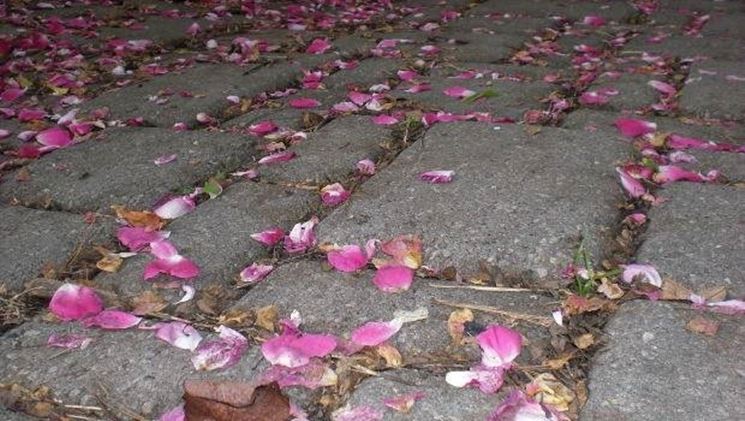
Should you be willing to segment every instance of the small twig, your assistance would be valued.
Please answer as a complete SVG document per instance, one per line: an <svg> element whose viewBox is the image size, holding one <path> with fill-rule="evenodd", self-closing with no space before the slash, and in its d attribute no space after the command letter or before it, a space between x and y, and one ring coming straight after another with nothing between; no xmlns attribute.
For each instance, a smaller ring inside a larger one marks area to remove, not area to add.
<svg viewBox="0 0 745 421"><path fill-rule="evenodd" d="M67 409L75 409L89 411L104 411L104 409L100 407L93 406L75 405L68 405L66 404L62 406Z"/></svg>
<svg viewBox="0 0 745 421"><path fill-rule="evenodd" d="M516 313L500 310L494 307L471 304L463 303L458 303L437 299L433 299L434 303L451 307L460 308L466 308L472 310L480 311L486 313L498 315L506 318L523 321L528 323L535 324L540 326L547 327L552 323L551 319L547 317L524 314Z"/></svg>
<svg viewBox="0 0 745 421"><path fill-rule="evenodd" d="M480 291L497 292L543 292L546 290L537 290L526 288L500 287L496 287L473 285L458 285L436 284L429 284L429 286L434 288L451 289L464 289Z"/></svg>
<svg viewBox="0 0 745 421"><path fill-rule="evenodd" d="M67 418L83 420L92 421L98 421L101 419L99 418L93 418L85 416L79 415L67 414L63 415Z"/></svg>
<svg viewBox="0 0 745 421"><path fill-rule="evenodd" d="M360 365L355 364L351 366L351 369L358 372L372 376L380 376L380 373Z"/></svg>

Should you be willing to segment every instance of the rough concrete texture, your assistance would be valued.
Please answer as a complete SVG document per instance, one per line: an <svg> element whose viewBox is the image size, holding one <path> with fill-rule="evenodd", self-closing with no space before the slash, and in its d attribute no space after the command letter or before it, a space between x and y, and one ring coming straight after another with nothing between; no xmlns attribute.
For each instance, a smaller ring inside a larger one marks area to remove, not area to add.
<svg viewBox="0 0 745 421"><path fill-rule="evenodd" d="M380 292L372 283L373 271L364 271L358 276L322 270L319 262L301 262L281 266L263 282L246 293L236 307L254 309L273 304L278 306L281 315L288 316L293 310L299 310L306 330L320 332L335 332L340 335L348 335L356 328L370 321L391 321L396 311L409 311L424 307L429 310L429 317L425 320L407 324L391 340L407 361L450 353L474 355L474 349L453 346L447 328L448 315L456 308L436 303L437 300L467 305L481 305L508 312L520 312L545 317L551 312L551 298L531 293L485 293L459 289L443 289L430 286L433 282L423 279L416 279L410 291L394 294ZM517 327L527 337L526 346L548 338L548 330L539 326L522 324ZM504 318L474 311L476 322L484 326L490 323L506 322ZM434 282L440 286L444 282ZM528 358L526 353L520 358Z"/></svg>
<svg viewBox="0 0 745 421"><path fill-rule="evenodd" d="M685 88L681 93L680 106L684 111L700 117L739 120L745 119L745 103L730 100L732 98L741 98L745 93L745 82L733 78L743 78L742 64L738 62L716 61L711 60L701 63L692 64Z"/></svg>
<svg viewBox="0 0 745 421"><path fill-rule="evenodd" d="M590 373L589 398L580 419L590 421L613 420L629 420L650 421L664 418L684 421L738 419L742 413L741 391L745 388L745 368L741 357L745 339L745 326L735 317L720 317L695 311L689 306L659 302L637 301L623 305L607 326L608 342L605 350L597 354ZM697 316L720 320L719 332L712 337L688 331L685 327L687 322Z"/></svg>
<svg viewBox="0 0 745 421"><path fill-rule="evenodd" d="M364 159L370 159L374 161L382 155L384 151L380 145L390 140L390 129L373 123L370 116L351 116L335 119L315 132L309 133L308 138L297 145L290 148L298 155L291 161L258 167L262 178L274 182L307 182L319 184L340 181L355 171L355 166L358 161Z"/></svg>
<svg viewBox="0 0 745 421"><path fill-rule="evenodd" d="M102 210L108 212L111 205L124 205L136 208L150 208L163 195L178 189L188 189L223 170L229 171L248 161L256 153L253 148L254 140L245 135L196 131L175 132L171 130L151 128L142 129L125 128L107 130L98 137L66 149L60 150L28 165L26 169L30 174L30 180L20 182L15 179L9 179L0 185L0 197L5 201L17 200L25 204L49 204L53 207L78 212L93 210ZM155 158L176 153L178 159L161 167L154 164Z"/></svg>
<svg viewBox="0 0 745 421"><path fill-rule="evenodd" d="M640 110L659 102L659 94L651 87L647 84L651 80L656 79L647 75L627 74L623 74L620 78L616 79L601 76L592 83L588 89L592 91L607 89L617 89L620 94L610 97L610 102L600 107L619 111L626 110Z"/></svg>
<svg viewBox="0 0 745 421"><path fill-rule="evenodd" d="M449 37L447 42L437 45L443 50L445 57L451 60L468 62L485 63L494 63L503 61L507 59L517 50L521 47L528 37L528 36L498 33L494 34L474 33L464 33L455 31L447 34Z"/></svg>
<svg viewBox="0 0 745 421"><path fill-rule="evenodd" d="M78 249L93 244L106 245L110 240L111 222L99 219L90 225L83 221L83 216L69 213L37 210L18 207L0 207L0 259L3 263L0 267L0 285L4 285L10 291L20 291L26 281L36 278L46 266L58 269L63 267Z"/></svg>
<svg viewBox="0 0 745 421"><path fill-rule="evenodd" d="M560 129L545 128L535 136L528 135L521 126L505 125L498 130L491 125L472 123L455 123L435 127L422 139L402 153L394 163L364 185L357 194L369 198L364 203L354 200L338 209L320 225L320 239L340 243L362 243L370 238L387 238L406 233L421 235L427 245L425 263L437 267L452 265L465 272L473 272L481 260L500 266L516 266L523 270L532 270L541 278L554 277L562 266L569 262L572 251L579 243L580 234L585 236L592 255L599 259L604 254L602 245L610 234L615 218L615 206L622 199L613 174L613 161L628 152L622 144L591 135L577 138ZM456 178L449 184L431 184L416 180L418 173L432 170L454 170Z"/></svg>
<svg viewBox="0 0 745 421"><path fill-rule="evenodd" d="M182 255L192 259L200 268L200 275L193 281L199 290L206 284L214 283L225 288L233 288L241 270L258 259L269 257L267 248L249 237L253 234L275 226L290 230L295 223L304 221L308 212L319 202L317 193L250 182L240 182L227 188L224 194L199 206L198 210L173 221L166 229L171 232L170 239ZM102 275L96 280L103 286L113 289L127 299L151 288L152 283L142 281L143 268L152 258L148 256L139 256L127 260L120 273Z"/></svg>
<svg viewBox="0 0 745 421"><path fill-rule="evenodd" d="M745 297L745 274L736 263L745 250L745 220L742 210L745 205L745 193L741 188L687 183L679 183L663 189L659 194L668 201L651 209L649 216L651 223L644 236L644 241L637 255L638 260L653 264L663 276L669 276L697 292L712 287L725 287L733 297Z"/></svg>
<svg viewBox="0 0 745 421"><path fill-rule="evenodd" d="M352 395L348 403L351 407L366 406L374 408L384 414L384 419L398 421L444 421L477 420L486 419L493 408L497 406L502 394L496 396L484 394L475 389L465 390L457 389L445 383L444 375L435 375L414 370L401 369L386 372L382 376L367 379L360 384ZM383 402L386 398L396 397L404 394L422 392L426 395L416 402L409 413L402 413L385 406Z"/></svg>

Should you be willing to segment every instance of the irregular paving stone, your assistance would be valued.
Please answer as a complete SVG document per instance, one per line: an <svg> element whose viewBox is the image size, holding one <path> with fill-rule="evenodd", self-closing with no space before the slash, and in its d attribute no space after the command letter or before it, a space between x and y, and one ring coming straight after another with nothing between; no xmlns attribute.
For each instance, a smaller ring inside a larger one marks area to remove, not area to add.
<svg viewBox="0 0 745 421"><path fill-rule="evenodd" d="M174 220L166 229L171 232L170 239L182 255L186 256L200 266L200 274L194 281L198 288L212 281L226 287L232 287L242 269L262 257L268 257L267 248L249 237L252 234L276 226L289 230L294 224L303 220L319 202L317 193L249 182L240 182L227 188L224 194L201 205L193 212ZM152 259L148 255L127 260L119 273L102 275L96 279L101 285L112 288L127 297L132 297L149 288L151 284L142 280L144 266Z"/></svg>
<svg viewBox="0 0 745 421"><path fill-rule="evenodd" d="M551 27L553 22L549 19L536 17L524 16L510 16L508 17L500 16L491 17L471 15L475 17L467 16L449 23L445 26L443 35L447 36L451 35L456 36L460 34L471 32L476 32L482 34L504 33L512 35L521 36L526 40L536 32L541 30L547 27Z"/></svg>
<svg viewBox="0 0 745 421"><path fill-rule="evenodd" d="M99 30L100 39L114 38L118 38L126 40L137 40L146 39L154 42L160 44L168 45L191 36L186 33L189 26L196 22L205 30L212 25L209 21L184 18L167 18L160 16L147 17L141 22L142 28L138 29L134 29L126 27L104 27Z"/></svg>
<svg viewBox="0 0 745 421"><path fill-rule="evenodd" d="M519 49L528 38L527 36L500 33L492 35L487 34L459 33L452 33L453 37L445 44L438 44L443 52L444 57L450 60L461 62L492 63L501 62L509 58L515 51Z"/></svg>
<svg viewBox="0 0 745 421"><path fill-rule="evenodd" d="M652 78L646 75L624 73L617 79L612 79L601 76L591 84L588 90L593 91L603 89L617 89L620 94L610 97L610 101L601 107L616 110L635 110L644 109L659 101L659 94L648 83Z"/></svg>
<svg viewBox="0 0 745 421"><path fill-rule="evenodd" d="M347 337L356 328L369 321L388 321L394 318L394 312L401 310L409 311L425 306L430 313L427 320L406 324L390 341L399 349L406 360L427 355L443 355L444 351L457 352L459 348L453 347L447 329L447 318L455 308L438 304L434 300L441 300L462 304L488 306L500 311L549 317L553 305L550 298L532 293L504 293L482 292L460 289L442 289L429 286L430 280L416 279L410 291L394 294L380 292L372 282L373 272L365 271L358 275L345 274L333 271L322 271L319 262L298 262L281 266L262 282L247 293L235 308L258 308L269 305L277 305L281 315L288 316L293 310L298 310L302 316L304 329L317 332L327 332ZM526 346L548 340L548 331L540 326L521 324L519 330L527 337ZM482 325L504 322L502 317L473 311L477 322ZM527 352L520 358L527 358Z"/></svg>
<svg viewBox="0 0 745 421"><path fill-rule="evenodd" d="M6 201L17 200L23 203L42 204L73 211L104 210L108 212L110 206L116 204L137 208L149 208L163 195L180 188L189 188L222 170L230 171L249 160L254 153L252 140L246 136L202 131L176 131L152 128L107 129L99 137L68 148L56 151L26 166L32 177L27 181L19 182L11 178L0 185L0 198ZM155 165L152 161L162 155L177 154L177 160L162 166Z"/></svg>
<svg viewBox="0 0 745 421"><path fill-rule="evenodd" d="M698 292L706 288L724 286L735 297L745 296L745 272L735 263L745 251L745 219L742 210L745 206L745 192L735 187L686 183L677 183L666 188L659 194L668 200L649 212L650 224L636 258L654 265L663 276L668 276Z"/></svg>
<svg viewBox="0 0 745 421"><path fill-rule="evenodd" d="M702 314L691 310L690 306L678 306L663 302L636 301L622 306L606 327L609 338L606 350L596 354L589 377L589 399L581 415L580 420L658 420L662 417L681 421L738 419L745 410L741 397L745 382L742 350L745 345L745 326L738 319L705 314L707 318L718 318L722 324L714 338L687 331L685 325L691 319Z"/></svg>
<svg viewBox="0 0 745 421"><path fill-rule="evenodd" d="M401 369L386 372L380 376L368 378L358 385L347 402L351 407L366 406L371 407L383 413L385 420L438 421L484 420L498 404L501 399L493 395L487 395L476 389L458 389L447 384L443 374L438 375L416 370ZM416 401L410 413L402 413L386 407L383 402L387 398L396 397L404 394L422 392L426 395L423 399Z"/></svg>
<svg viewBox="0 0 745 421"><path fill-rule="evenodd" d="M51 388L55 396L66 404L101 406L102 401L121 416L130 418L121 411L124 407L151 419L179 404L183 393L182 384L185 379L199 379L247 381L256 374L262 359L258 346L252 343L249 350L237 365L227 369L208 372L198 372L192 366L190 352L175 347L155 338L152 332L135 329L124 331L110 332L94 329L85 329L71 323L59 325L37 322L29 322L5 334L0 342L0 383L17 383L29 388L45 385ZM64 334L83 334L93 339L87 349L66 351L45 346L51 333ZM206 340L213 336L202 332Z"/></svg>
<svg viewBox="0 0 745 421"><path fill-rule="evenodd" d="M38 276L46 265L63 266L78 248L93 244L104 244L109 242L111 230L111 223L99 220L90 225L85 223L82 216L63 212L44 211L17 207L0 207L0 261L4 262L0 267L0 285L4 285L11 291L20 291L25 282Z"/></svg>
<svg viewBox="0 0 745 421"><path fill-rule="evenodd" d="M622 199L614 174L614 162L628 153L627 146L593 134L577 137L573 132L545 127L535 136L528 135L521 126L505 125L498 130L487 124L452 123L433 126L424 138L404 151L391 165L367 182L351 200L342 206L320 224L319 239L341 243L362 243L371 237L384 239L405 233L420 234L423 239L427 263L435 267L454 265L461 271L474 272L482 259L491 264L535 271L540 278L555 277L559 269L569 262L579 235L585 235L587 248L598 261L603 255L603 245L610 235L616 215L615 206ZM431 170L455 170L453 183L436 185L417 180L418 173Z"/></svg>
<svg viewBox="0 0 745 421"><path fill-rule="evenodd" d="M483 15L496 12L502 13L519 14L541 17L551 17L557 15L581 20L585 16L591 14L597 14L609 19L619 20L634 11L629 5L619 2L610 3L601 1L570 0L556 1L534 0L494 0L481 3L473 8L471 13L475 15Z"/></svg>
<svg viewBox="0 0 745 421"><path fill-rule="evenodd" d="M673 35L665 38L658 42L652 43L648 42L650 35L655 35L656 31L650 31L648 35L642 35L635 38L622 48L627 51L644 51L652 55L659 55L677 57L681 59L704 58L719 60L730 60L734 61L745 60L745 44L735 43L712 43L710 39L706 38L698 38L681 35ZM661 30L663 33L666 28Z"/></svg>
<svg viewBox="0 0 745 421"><path fill-rule="evenodd" d="M386 82L388 78L396 78L396 70L403 67L401 63L395 60L383 58L370 58L372 59L362 60L356 68L347 70L340 70L331 74L323 80L323 84L329 89L344 89L351 85L358 87L365 90L374 84Z"/></svg>
<svg viewBox="0 0 745 421"><path fill-rule="evenodd" d="M375 161L383 154L384 150L380 145L390 139L390 129L373 124L370 116L350 116L335 119L317 131L308 134L308 138L290 149L296 152L297 157L287 162L258 167L262 178L274 182L300 182L321 183L340 181L353 172L358 161L366 158Z"/></svg>
<svg viewBox="0 0 745 421"><path fill-rule="evenodd" d="M681 91L680 108L685 111L700 117L739 120L745 119L745 103L741 100L745 94L745 81L739 80L728 80L727 77L745 78L745 74L741 63L737 62L713 61L706 61L702 63L696 63L691 66L688 79L685 86ZM707 72L717 72L711 75Z"/></svg>
<svg viewBox="0 0 745 421"><path fill-rule="evenodd" d="M202 111L219 120L230 104L225 98L230 95L234 95L251 98L265 91L272 91L289 86L301 75L300 66L289 62L259 68L245 68L227 64L216 65L208 64L195 66L180 72L174 72L154 78L144 83L129 86L103 94L84 105L85 111L105 107L110 109L112 118L123 120L130 118L143 117L147 123L159 126L169 127L178 122L183 122L191 126L197 126L196 115ZM160 105L148 97L158 97L164 91L174 92L168 102ZM181 92L189 92L195 96L186 98L180 95Z"/></svg>

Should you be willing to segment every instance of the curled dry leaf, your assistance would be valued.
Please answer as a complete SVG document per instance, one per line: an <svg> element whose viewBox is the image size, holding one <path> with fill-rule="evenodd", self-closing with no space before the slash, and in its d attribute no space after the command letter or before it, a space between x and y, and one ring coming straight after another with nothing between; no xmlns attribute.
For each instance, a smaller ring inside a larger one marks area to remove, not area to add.
<svg viewBox="0 0 745 421"><path fill-rule="evenodd" d="M198 380L187 380L184 384L184 398L185 402L184 411L187 419L191 421L223 421L234 420L257 421L284 421L290 418L290 408L289 399L280 393L279 386L275 383L257 387L251 384L235 382L222 382Z"/></svg>
<svg viewBox="0 0 745 421"><path fill-rule="evenodd" d="M598 288L597 291L603 294L608 298L613 300L621 298L624 294L624 291L615 283L611 282L606 279L602 279L601 284Z"/></svg>
<svg viewBox="0 0 745 421"><path fill-rule="evenodd" d="M586 333L574 338L573 342L581 351L588 348L595 344L595 340L594 336L590 333Z"/></svg>
<svg viewBox="0 0 745 421"><path fill-rule="evenodd" d="M149 211L137 211L129 210L123 206L115 206L117 205L111 207L115 211L117 218L125 220L128 224L134 227L140 227L144 228L148 231L156 231L161 229L166 222L154 213Z"/></svg>
<svg viewBox="0 0 745 421"><path fill-rule="evenodd" d="M715 336L717 332L719 327L719 323L718 321L698 316L691 320L686 324L686 327L689 331L709 336Z"/></svg>
<svg viewBox="0 0 745 421"><path fill-rule="evenodd" d="M401 355L397 348L391 344L386 342L381 344L376 347L377 354L385 360L387 368L400 368L403 364L403 360Z"/></svg>
<svg viewBox="0 0 745 421"><path fill-rule="evenodd" d="M270 332L274 332L276 324L278 320L278 310L277 306L273 305L269 305L256 310L256 319L255 324L260 327Z"/></svg>
<svg viewBox="0 0 745 421"><path fill-rule="evenodd" d="M452 312L449 317L447 324L448 332L454 343L459 345L462 344L464 339L465 323L474 321L474 315L470 309L459 309Z"/></svg>
<svg viewBox="0 0 745 421"><path fill-rule="evenodd" d="M571 403L575 398L574 392L562 383L551 373L542 373L535 378L530 384L526 386L526 391L528 395L538 402L552 406L557 410L563 412L568 410Z"/></svg>

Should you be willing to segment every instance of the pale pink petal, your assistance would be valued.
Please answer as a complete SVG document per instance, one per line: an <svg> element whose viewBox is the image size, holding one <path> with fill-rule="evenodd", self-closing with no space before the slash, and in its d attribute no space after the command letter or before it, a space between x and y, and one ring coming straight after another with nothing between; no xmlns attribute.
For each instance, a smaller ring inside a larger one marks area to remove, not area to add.
<svg viewBox="0 0 745 421"><path fill-rule="evenodd" d="M326 186L321 189L321 198L323 203L328 206L336 206L346 201L350 197L350 192L344 189L344 187L339 183L334 183Z"/></svg>
<svg viewBox="0 0 745 421"><path fill-rule="evenodd" d="M413 281L414 271L410 267L393 265L395 266L386 266L378 269L373 279L373 282L381 291L389 293L394 293L408 290Z"/></svg>
<svg viewBox="0 0 745 421"><path fill-rule="evenodd" d="M368 159L364 159L357 162L356 167L359 174L362 175L371 176L375 174L376 170L376 164L372 160Z"/></svg>
<svg viewBox="0 0 745 421"><path fill-rule="evenodd" d="M653 179L656 182L662 185L677 181L700 182L710 182L716 180L720 174L716 171L709 173L711 174L703 175L700 173L688 170L672 165L663 165L658 167L658 171L654 174Z"/></svg>
<svg viewBox="0 0 745 421"><path fill-rule="evenodd" d="M462 99L472 96L476 94L476 92L463 87L458 86L455 86L444 89L443 93L448 96L457 98Z"/></svg>
<svg viewBox="0 0 745 421"><path fill-rule="evenodd" d="M515 389L508 396L488 417L486 421L568 421L569 418L547 405L536 402L529 398L520 389Z"/></svg>
<svg viewBox="0 0 745 421"><path fill-rule="evenodd" d="M627 216L624 220L624 222L628 222L632 223L636 225L640 225L644 224L647 220L647 216L643 213L639 212L637 212Z"/></svg>
<svg viewBox="0 0 745 421"><path fill-rule="evenodd" d="M424 172L419 174L418 178L423 181L426 181L435 184L440 184L452 182L454 171L450 170L435 170Z"/></svg>
<svg viewBox="0 0 745 421"><path fill-rule="evenodd" d="M383 400L383 404L388 407L397 411L406 413L410 411L416 401L420 400L426 397L425 393L421 391L414 392L386 398Z"/></svg>
<svg viewBox="0 0 745 421"><path fill-rule="evenodd" d="M170 154L172 155L165 155L157 158L153 161L155 165L161 166L172 162L176 160L178 155L174 154Z"/></svg>
<svg viewBox="0 0 745 421"><path fill-rule="evenodd" d="M417 93L429 91L430 91L432 86L427 83L417 83L406 89L405 88L405 92L410 93Z"/></svg>
<svg viewBox="0 0 745 421"><path fill-rule="evenodd" d="M614 124L622 135L633 138L646 134L655 132L657 128L656 123L636 119L618 118Z"/></svg>
<svg viewBox="0 0 745 421"><path fill-rule="evenodd" d="M320 102L314 99L310 98L294 98L289 101L289 105L294 108L301 109L314 108L320 106L321 104Z"/></svg>
<svg viewBox="0 0 745 421"><path fill-rule="evenodd" d="M74 334L59 334L53 333L48 337L47 345L51 347L56 347L70 349L84 349L92 342L91 338L82 335Z"/></svg>
<svg viewBox="0 0 745 421"><path fill-rule="evenodd" d="M311 54L322 54L331 48L331 43L325 38L315 38L311 43L306 50L306 53Z"/></svg>
<svg viewBox="0 0 745 421"><path fill-rule="evenodd" d="M49 310L60 319L65 321L78 320L100 313L103 309L103 302L93 289L75 284L65 283L57 289L49 304Z"/></svg>
<svg viewBox="0 0 745 421"><path fill-rule="evenodd" d="M468 371L458 371L448 372L445 379L447 383L455 387L472 387L477 388L484 393L491 394L495 393L503 386L505 369L498 367L487 367L477 366Z"/></svg>
<svg viewBox="0 0 745 421"><path fill-rule="evenodd" d="M334 421L380 421L384 419L384 416L382 412L369 406L359 406L354 408L348 407L341 408L333 413L331 420Z"/></svg>
<svg viewBox="0 0 745 421"><path fill-rule="evenodd" d="M116 310L104 310L96 315L82 320L82 324L87 327L98 327L109 330L121 330L130 328L138 325L143 318L134 315L130 313Z"/></svg>
<svg viewBox="0 0 745 421"><path fill-rule="evenodd" d="M697 163L698 161L695 156L692 155L680 150L677 150L669 153L668 157L671 163Z"/></svg>
<svg viewBox="0 0 745 421"><path fill-rule="evenodd" d="M642 183L638 180L630 176L624 169L620 168L615 168L620 177L622 185L624 189L631 198L637 198L641 197L646 193L646 189Z"/></svg>
<svg viewBox="0 0 745 421"><path fill-rule="evenodd" d="M154 213L158 216L164 219L174 219L180 217L189 213L195 209L196 205L193 199L188 196L179 196L171 199L160 205L154 209Z"/></svg>
<svg viewBox="0 0 745 421"><path fill-rule="evenodd" d="M240 97L235 95L230 95L226 97L226 99L227 101L233 104L239 104L240 102Z"/></svg>
<svg viewBox="0 0 745 421"><path fill-rule="evenodd" d="M144 228L140 227L120 227L117 231L117 237L120 243L132 251L137 251L147 246L151 243L160 240L168 238L171 232L166 231L148 231Z"/></svg>
<svg viewBox="0 0 745 421"><path fill-rule="evenodd" d="M378 125L391 125L396 124L400 121L397 118L389 115L377 115L372 118L373 122L374 123Z"/></svg>
<svg viewBox="0 0 745 421"><path fill-rule="evenodd" d="M12 132L8 130L4 129L0 129L0 140L6 138L10 136Z"/></svg>
<svg viewBox="0 0 745 421"><path fill-rule="evenodd" d="M144 270L144 280L148 280L156 277L162 273L178 278L185 279L197 277L200 271L197 265L185 257L180 255L172 244L166 240L159 240L150 244L151 249L151 253L158 258L152 261L147 264Z"/></svg>
<svg viewBox="0 0 745 421"><path fill-rule="evenodd" d="M604 18L596 15L587 15L589 16L585 16L583 20L583 24L595 27L599 27L605 25L606 21Z"/></svg>
<svg viewBox="0 0 745 421"><path fill-rule="evenodd" d="M248 132L256 136L264 136L277 130L278 126L273 122L269 120L265 120L251 125L248 128Z"/></svg>
<svg viewBox="0 0 745 421"><path fill-rule="evenodd" d="M482 350L482 364L487 367L500 367L509 366L514 359L520 354L522 345L522 337L519 332L500 325L492 325L477 336L477 342Z"/></svg>
<svg viewBox="0 0 745 421"><path fill-rule="evenodd" d="M350 101L359 106L363 105L372 99L372 95L356 91L350 91L347 95Z"/></svg>
<svg viewBox="0 0 745 421"><path fill-rule="evenodd" d="M607 95L604 95L596 91L585 91L579 98L579 102L584 105L602 105L608 103L610 99Z"/></svg>
<svg viewBox="0 0 745 421"><path fill-rule="evenodd" d="M262 158L258 161L259 164L268 165L289 161L295 158L296 156L295 152L291 151L284 151L272 154L271 154Z"/></svg>
<svg viewBox="0 0 745 421"><path fill-rule="evenodd" d="M647 84L659 92L665 95L670 96L677 94L677 89L673 86L667 83L660 81L655 80L651 80Z"/></svg>
<svg viewBox="0 0 745 421"><path fill-rule="evenodd" d="M196 290L193 286L187 285L182 285L181 288L184 292L184 295L177 301L173 304L178 304L190 301L195 296Z"/></svg>
<svg viewBox="0 0 745 421"><path fill-rule="evenodd" d="M410 81L415 79L415 78L420 75L415 71L411 70L401 70L397 71L397 76L403 81Z"/></svg>
<svg viewBox="0 0 745 421"><path fill-rule="evenodd" d="M309 363L299 367L290 368L279 365L273 365L263 372L259 379L259 384L277 383L281 389L300 386L307 389L314 390L320 387L324 387L335 386L338 382L338 377L334 371L325 363L317 359L313 359Z"/></svg>
<svg viewBox="0 0 745 421"><path fill-rule="evenodd" d="M314 334L302 335L291 333L283 333L283 334L267 341L262 344L261 349L263 356L273 365L280 365L286 367L293 368L303 366L309 363L312 357L323 357L329 354L336 348L337 344L336 338L330 335L318 335Z"/></svg>
<svg viewBox="0 0 745 421"><path fill-rule="evenodd" d="M152 327L156 329L155 333L155 337L168 343L178 348L193 351L197 348L202 339L202 337L197 330L190 325L182 322L157 323Z"/></svg>
<svg viewBox="0 0 745 421"><path fill-rule="evenodd" d="M178 251L174 245L169 241L162 239L163 240L154 241L150 244L151 252L155 257L162 259L166 259L174 257L179 255Z"/></svg>
<svg viewBox="0 0 745 421"><path fill-rule="evenodd" d="M338 113L349 113L359 111L359 107L355 104L352 102L348 101L344 101L333 105L332 110Z"/></svg>
<svg viewBox="0 0 745 421"><path fill-rule="evenodd" d="M358 245L346 245L338 249L328 252L327 257L329 264L337 270L343 272L355 272L365 267L368 263L368 257Z"/></svg>
<svg viewBox="0 0 745 421"><path fill-rule="evenodd" d="M646 282L660 288L662 287L662 280L658 272L653 266L644 264L630 264L628 265L621 265L624 269L622 276L623 281L627 283L632 283L635 278L640 277L642 281Z"/></svg>
<svg viewBox="0 0 745 421"><path fill-rule="evenodd" d="M258 233L252 234L251 233L250 237L266 246L271 247L275 245L284 238L285 234L284 230L280 227L273 227Z"/></svg>
<svg viewBox="0 0 745 421"><path fill-rule="evenodd" d="M211 370L230 367L238 363L245 352L248 348L248 340L242 335L234 330L224 326L218 326L219 339L203 342L196 348L195 353L191 359L193 366L198 370Z"/></svg>
<svg viewBox="0 0 745 421"><path fill-rule="evenodd" d="M351 335L350 339L352 343L361 346L376 346L386 341L396 334L403 327L403 322L397 318L389 322L369 322L354 330Z"/></svg>
<svg viewBox="0 0 745 421"><path fill-rule="evenodd" d="M240 280L242 284L255 284L259 282L265 278L272 271L274 267L271 265L263 265L254 263L244 268L240 273Z"/></svg>
<svg viewBox="0 0 745 421"><path fill-rule="evenodd" d="M243 171L239 171L231 173L231 176L239 177L243 177L247 179L252 180L258 177L259 175L258 171L254 169L251 169Z"/></svg>
<svg viewBox="0 0 745 421"><path fill-rule="evenodd" d="M191 36L195 36L200 32L202 31L201 26L196 22L194 22L187 28L186 33Z"/></svg>
<svg viewBox="0 0 745 421"><path fill-rule="evenodd" d="M292 254L301 253L316 245L316 239L314 229L319 222L318 218L314 216L309 220L303 223L296 224L290 232L284 239L284 250Z"/></svg>
<svg viewBox="0 0 745 421"><path fill-rule="evenodd" d="M421 265L422 247L422 243L420 238L414 235L399 235L392 239L381 244L381 251L391 257L396 264L406 266L412 269L418 269Z"/></svg>
<svg viewBox="0 0 745 421"><path fill-rule="evenodd" d="M745 314L745 301L741 300L732 299L732 300L723 301L719 302L713 302L706 304L710 307L715 311L726 314L734 315L737 314Z"/></svg>
<svg viewBox="0 0 745 421"><path fill-rule="evenodd" d="M72 142L72 137L70 133L66 128L58 127L53 127L55 128L48 129L38 133L35 138L37 142L43 145L56 148L63 148L70 145Z"/></svg>
<svg viewBox="0 0 745 421"><path fill-rule="evenodd" d="M184 410L184 406L185 405L181 404L169 410L161 415L158 419L158 421L186 421L186 416Z"/></svg>

